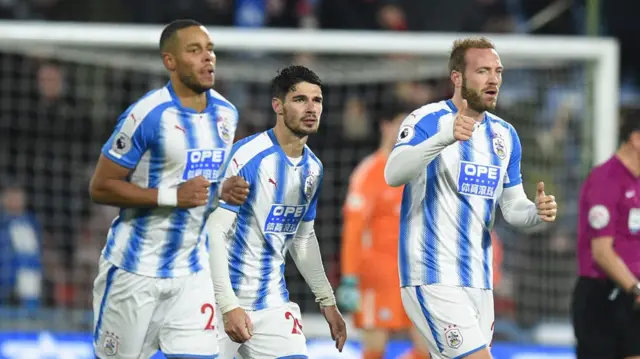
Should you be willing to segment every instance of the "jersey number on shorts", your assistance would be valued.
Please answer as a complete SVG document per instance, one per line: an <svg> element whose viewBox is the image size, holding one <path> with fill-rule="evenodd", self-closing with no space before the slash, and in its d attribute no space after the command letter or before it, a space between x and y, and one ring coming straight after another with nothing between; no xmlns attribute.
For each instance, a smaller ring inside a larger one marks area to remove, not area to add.
<svg viewBox="0 0 640 359"><path fill-rule="evenodd" d="M285 318L288 320L293 320L293 323L292 334L302 334L302 326L298 318L294 318L296 317L290 312L288 310L285 314Z"/></svg>
<svg viewBox="0 0 640 359"><path fill-rule="evenodd" d="M214 307L211 303L206 303L202 305L201 309L201 313L204 314L208 314L209 317L206 325L204 329L205 330L211 330L215 329L215 326L213 325L214 321ZM209 314L207 313L210 312Z"/></svg>

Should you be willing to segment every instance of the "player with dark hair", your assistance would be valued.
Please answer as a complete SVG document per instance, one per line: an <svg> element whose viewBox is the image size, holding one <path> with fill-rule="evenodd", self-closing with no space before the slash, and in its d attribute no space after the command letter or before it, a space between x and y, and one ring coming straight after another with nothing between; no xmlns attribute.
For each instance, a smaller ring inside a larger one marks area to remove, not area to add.
<svg viewBox="0 0 640 359"><path fill-rule="evenodd" d="M232 206L222 202L207 223L210 241L210 257L216 300L222 314L219 325L226 330L220 337L220 359L231 359L238 353L245 359L282 358L300 359L308 357L299 306L290 301L284 276L285 256L289 252L297 267L314 294L327 321L337 348L341 351L347 337L345 323L336 306L333 291L324 271L318 240L313 229L317 204L323 177L322 163L306 145L308 136L317 132L323 108L322 83L315 73L303 66L290 66L279 73L272 81L272 108L276 115L276 124L272 129L249 137L234 144L230 161L224 176L228 178L238 175L250 183L249 197L242 206Z"/></svg>
<svg viewBox="0 0 640 359"><path fill-rule="evenodd" d="M624 117L620 133L621 144L616 153L609 160L593 169L582 186L579 208L578 237L577 247L579 274L572 301L573 326L577 345L576 349L577 359L621 359L640 358L640 278L640 122L637 112Z"/></svg>
<svg viewBox="0 0 640 359"><path fill-rule="evenodd" d="M215 58L212 41L206 29L193 20L178 20L168 25L161 34L160 47L164 66L169 72L170 81L166 86L149 92L126 110L120 117L113 133L102 149L90 186L90 195L94 202L122 208L112 224L100 259L99 273L94 283L94 349L97 357L121 359L149 358L160 348L167 358L215 358L218 353L216 333L212 324L214 291L210 279L205 222L217 203L219 173L227 162L238 119L237 109L214 90ZM248 184L236 177L227 179L221 190L221 197L229 203L242 204L248 193Z"/></svg>
<svg viewBox="0 0 640 359"><path fill-rule="evenodd" d="M351 174L347 196L343 208L343 225L341 259L341 283L336 293L338 303L343 310L355 313L355 326L361 330L361 338L364 359L380 359L384 356L386 345L391 334L400 331L408 332L414 344L414 358L430 358L424 341L411 323L404 310L399 291L389 289L399 287L398 264L398 240L400 215L403 187L391 187L385 183L384 170L387 159L395 144L400 125L410 112L399 106L387 106L381 113L379 126L381 138L379 148L360 162Z"/></svg>

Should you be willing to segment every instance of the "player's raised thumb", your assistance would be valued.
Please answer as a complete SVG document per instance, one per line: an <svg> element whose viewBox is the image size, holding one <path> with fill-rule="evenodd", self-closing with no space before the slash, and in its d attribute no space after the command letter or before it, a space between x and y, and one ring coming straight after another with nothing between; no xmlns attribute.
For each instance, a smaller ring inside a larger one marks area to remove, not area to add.
<svg viewBox="0 0 640 359"><path fill-rule="evenodd" d="M544 190L544 182L539 182L537 186L538 197L539 196L543 196L545 195Z"/></svg>
<svg viewBox="0 0 640 359"><path fill-rule="evenodd" d="M462 115L464 115L464 113L467 109L468 108L468 104L466 99L463 99L462 101L462 105L459 110L459 113Z"/></svg>

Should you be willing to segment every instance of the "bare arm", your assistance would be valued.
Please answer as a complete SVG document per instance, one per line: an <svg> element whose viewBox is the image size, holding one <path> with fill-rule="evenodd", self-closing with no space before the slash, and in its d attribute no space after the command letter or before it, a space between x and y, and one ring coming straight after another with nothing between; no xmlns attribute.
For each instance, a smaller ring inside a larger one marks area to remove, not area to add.
<svg viewBox="0 0 640 359"><path fill-rule="evenodd" d="M148 189L140 187L127 181L126 179L130 173L129 169L118 164L107 158L103 155L100 155L95 171L91 179L90 186L90 194L91 198L95 203L120 207L154 207L158 206L158 189Z"/></svg>

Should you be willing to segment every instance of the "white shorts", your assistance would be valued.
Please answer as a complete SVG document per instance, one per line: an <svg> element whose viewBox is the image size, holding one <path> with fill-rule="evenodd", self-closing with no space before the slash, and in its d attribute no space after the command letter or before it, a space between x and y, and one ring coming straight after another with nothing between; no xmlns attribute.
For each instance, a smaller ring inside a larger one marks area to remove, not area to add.
<svg viewBox="0 0 640 359"><path fill-rule="evenodd" d="M101 258L99 269L99 273L94 283L93 294L94 326L94 348L96 356L101 359L148 359L160 349L167 358L216 358L218 353L217 332L214 327L214 289L208 272L204 270L191 275L175 278L154 278L137 275L118 268Z"/></svg>
<svg viewBox="0 0 640 359"><path fill-rule="evenodd" d="M494 309L493 292L490 290L439 285L423 285L418 287L402 287L401 292L403 304L406 312L413 323L426 340L428 344L432 359L462 358L486 347L490 347L493 335Z"/></svg>
<svg viewBox="0 0 640 359"><path fill-rule="evenodd" d="M291 302L283 306L256 311L247 311L253 325L253 337L246 342L241 344L232 341L225 332L222 320L222 315L218 316L217 326L219 330L220 359L231 359L235 358L250 359L270 359L289 358L293 359L308 358L306 343L306 339L302 331L302 323L300 310L297 304Z"/></svg>

